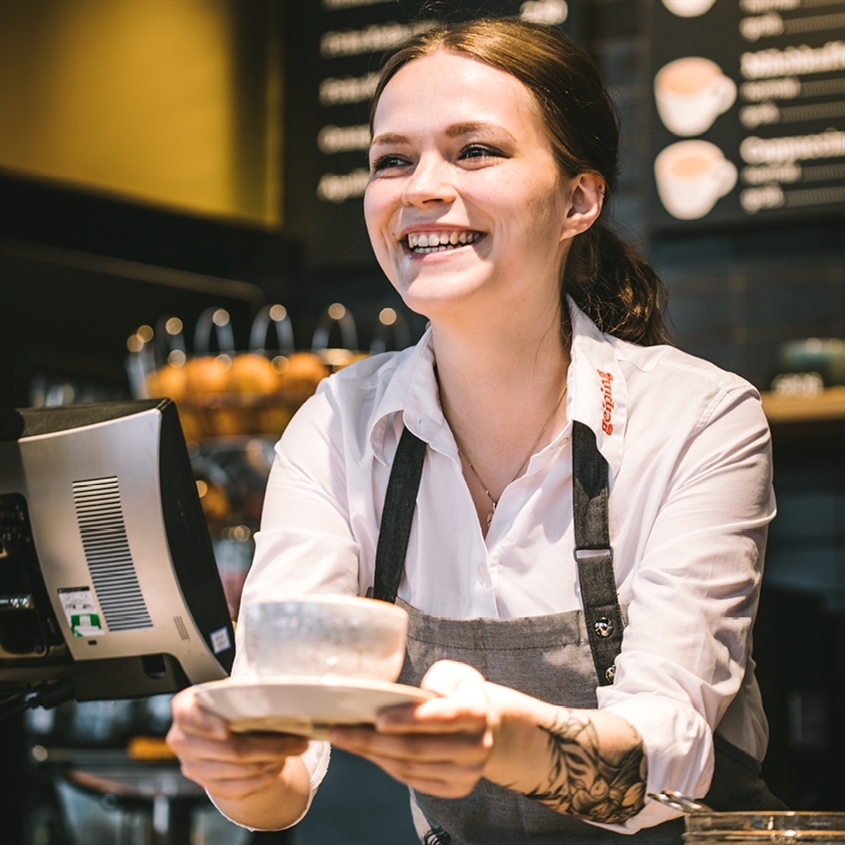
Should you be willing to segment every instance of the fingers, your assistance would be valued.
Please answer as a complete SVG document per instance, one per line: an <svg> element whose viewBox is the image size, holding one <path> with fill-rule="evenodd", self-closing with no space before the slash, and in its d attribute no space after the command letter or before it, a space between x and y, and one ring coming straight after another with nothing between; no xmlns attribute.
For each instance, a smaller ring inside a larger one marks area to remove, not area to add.
<svg viewBox="0 0 845 845"><path fill-rule="evenodd" d="M279 774L288 758L302 754L308 746L307 738L280 734L233 734L224 721L210 713L200 706L191 689L187 689L175 697L172 704L173 723L167 737L168 744L180 759L182 773L221 798L242 798L269 787Z"/></svg>
<svg viewBox="0 0 845 845"><path fill-rule="evenodd" d="M169 745L180 758L189 757L193 759L205 761L217 761L235 764L274 764L289 756L295 756L305 752L309 742L304 738L280 734L229 734L227 739L223 740L210 739L182 732L178 725L174 725L168 734L167 740Z"/></svg>
<svg viewBox="0 0 845 845"><path fill-rule="evenodd" d="M219 785L224 783L230 796L237 792L242 796L259 790L269 785L277 776L283 763L256 763L250 764L200 760L193 758L186 758L182 763L182 774L189 779L195 781L215 794L219 794Z"/></svg>
<svg viewBox="0 0 845 845"><path fill-rule="evenodd" d="M452 798L469 794L482 776L493 749L494 726L498 717L488 701L483 677L471 667L451 661L442 661L434 664L424 678L422 686L440 695L421 704L384 709L378 713L376 727L334 727L329 738L335 746L369 759L399 781L427 794Z"/></svg>
<svg viewBox="0 0 845 845"><path fill-rule="evenodd" d="M421 687L439 696L421 704L383 709L378 715L376 724L379 731L386 733L449 733L468 732L473 733L485 730L496 719L488 700L485 681L481 674L468 665L446 660L434 663L422 680Z"/></svg>
<svg viewBox="0 0 845 845"><path fill-rule="evenodd" d="M171 709L174 726L178 726L183 733L201 737L206 737L213 740L226 740L230 734L226 722L198 704L193 688L188 688L175 695L171 703Z"/></svg>
<svg viewBox="0 0 845 845"><path fill-rule="evenodd" d="M398 733L402 734L415 733L431 734L454 733L476 733L484 730L487 725L487 715L482 702L466 702L449 699L435 699L419 705L386 708L377 713L376 728L382 733Z"/></svg>
<svg viewBox="0 0 845 845"><path fill-rule="evenodd" d="M339 728L332 731L331 740L335 746L364 757L380 767L397 780L423 792L441 797L459 797L470 793L481 777L488 754L482 737L459 734L452 734L436 737L426 735L384 736L369 728Z"/></svg>
<svg viewBox="0 0 845 845"><path fill-rule="evenodd" d="M489 748L489 739L484 730L471 733L454 733L434 735L408 734L384 735L372 728L334 728L330 736L333 745L363 756L385 760L413 760L421 764L453 763L458 762L466 766L482 765L487 756Z"/></svg>
<svg viewBox="0 0 845 845"><path fill-rule="evenodd" d="M263 735L231 735L228 740L216 741L185 734L174 726L168 736L168 742L180 760L182 774L207 789L218 798L242 798L269 787L283 769L288 758L304 753L309 743L303 738L284 735L273 736Z"/></svg>
<svg viewBox="0 0 845 845"><path fill-rule="evenodd" d="M434 693L439 696L453 696L463 685L474 686L483 686L484 678L478 671L466 664L448 660L440 660L433 664L425 674L420 684L421 688Z"/></svg>

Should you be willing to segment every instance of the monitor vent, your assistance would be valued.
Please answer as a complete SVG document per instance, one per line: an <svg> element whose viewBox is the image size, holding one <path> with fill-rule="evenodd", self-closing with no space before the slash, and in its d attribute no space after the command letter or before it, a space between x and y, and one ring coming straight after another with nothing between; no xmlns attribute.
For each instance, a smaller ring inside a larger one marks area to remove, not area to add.
<svg viewBox="0 0 845 845"><path fill-rule="evenodd" d="M181 639L184 640L189 640L189 634L181 616L174 616L173 619Z"/></svg>
<svg viewBox="0 0 845 845"><path fill-rule="evenodd" d="M130 550L123 516L117 476L73 482L73 495L83 547L95 592L109 630L113 632L153 627L140 587Z"/></svg>

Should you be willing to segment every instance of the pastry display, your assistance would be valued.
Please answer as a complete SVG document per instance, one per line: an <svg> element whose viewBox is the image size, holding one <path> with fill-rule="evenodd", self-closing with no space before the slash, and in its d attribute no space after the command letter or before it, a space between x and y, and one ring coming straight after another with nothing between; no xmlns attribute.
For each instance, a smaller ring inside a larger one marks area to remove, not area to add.
<svg viewBox="0 0 845 845"><path fill-rule="evenodd" d="M168 396L177 403L186 440L201 442L211 439L261 435L278 438L300 405L315 392L320 381L334 371L367 355L356 351L357 337L353 318L345 306L335 303L320 317L310 351L296 350L289 316L285 307L277 304L263 307L256 316L251 329L249 351L237 353L229 315L223 308L207 308L198 319L194 335L194 355L187 355L181 320L167 316L160 320L156 332L139 330L129 341L130 359L127 365L135 394L140 397ZM350 343L350 348L325 348L335 324L339 327L342 343ZM266 344L272 328L276 333L272 350Z"/></svg>

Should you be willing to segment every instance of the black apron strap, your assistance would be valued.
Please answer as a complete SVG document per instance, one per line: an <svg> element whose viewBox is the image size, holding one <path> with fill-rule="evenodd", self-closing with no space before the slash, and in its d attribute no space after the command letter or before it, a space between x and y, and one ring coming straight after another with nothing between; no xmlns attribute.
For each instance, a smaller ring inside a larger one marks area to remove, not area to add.
<svg viewBox="0 0 845 845"><path fill-rule="evenodd" d="M390 475L383 510L376 555L374 585L372 593L373 598L395 603L404 567L407 549L426 451L426 443L404 428L398 445Z"/></svg>
<svg viewBox="0 0 845 845"><path fill-rule="evenodd" d="M615 659L621 648L623 625L617 597L608 529L608 466L596 447L595 436L589 427L576 421L573 425L573 495L575 550L588 635L599 686L612 684ZM394 603L402 576L425 454L426 444L405 427L395 454L384 505L377 549L372 597Z"/></svg>
<svg viewBox="0 0 845 845"><path fill-rule="evenodd" d="M574 420L573 425L573 513L576 544L575 551L590 647L600 686L612 684L615 671L614 662L621 650L623 626L614 577L608 522L608 465L597 449L594 431ZM710 789L703 802L720 811L786 809L785 805L771 793L760 775L760 763L715 732L715 767Z"/></svg>
<svg viewBox="0 0 845 845"><path fill-rule="evenodd" d="M573 420L573 511L575 542L574 554L577 564L587 632L599 686L612 684L615 671L615 660L621 650L623 623L617 595L608 525L608 464L598 450L594 433L588 426Z"/></svg>

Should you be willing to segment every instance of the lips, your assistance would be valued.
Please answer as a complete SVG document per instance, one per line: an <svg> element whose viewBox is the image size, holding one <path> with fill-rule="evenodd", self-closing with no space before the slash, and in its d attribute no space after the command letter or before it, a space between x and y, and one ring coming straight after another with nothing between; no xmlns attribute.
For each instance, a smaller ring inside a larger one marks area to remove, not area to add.
<svg viewBox="0 0 845 845"><path fill-rule="evenodd" d="M448 230L439 232L412 232L407 235L405 242L408 248L412 253L421 254L457 249L475 243L485 235L481 232L462 230Z"/></svg>

